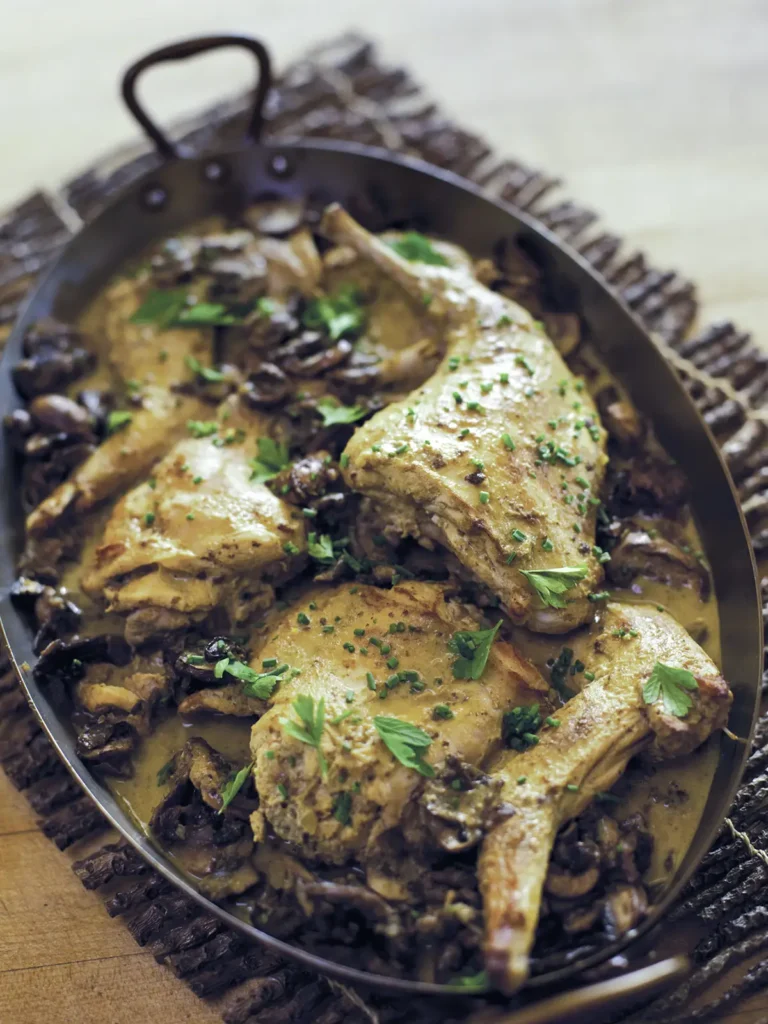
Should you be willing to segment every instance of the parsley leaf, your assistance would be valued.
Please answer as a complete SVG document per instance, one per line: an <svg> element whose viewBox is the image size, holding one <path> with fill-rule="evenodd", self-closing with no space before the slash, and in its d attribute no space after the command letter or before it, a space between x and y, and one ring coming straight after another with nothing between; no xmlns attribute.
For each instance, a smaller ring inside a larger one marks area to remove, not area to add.
<svg viewBox="0 0 768 1024"><path fill-rule="evenodd" d="M291 462L287 445L275 441L269 437L257 439L258 456L249 463L252 472L250 478L252 482L264 483L276 477L280 471L289 466Z"/></svg>
<svg viewBox="0 0 768 1024"><path fill-rule="evenodd" d="M399 239L388 244L399 255L410 262L419 262L439 266L449 266L449 261L435 249L431 241L425 236L417 232L407 232Z"/></svg>
<svg viewBox="0 0 768 1024"><path fill-rule="evenodd" d="M123 410L113 410L108 414L106 424L106 430L107 436L110 436L128 425L132 422L133 417L130 412Z"/></svg>
<svg viewBox="0 0 768 1024"><path fill-rule="evenodd" d="M253 761L235 773L231 774L221 792L222 800L222 805L218 812L220 815L227 808L247 780L253 766Z"/></svg>
<svg viewBox="0 0 768 1024"><path fill-rule="evenodd" d="M390 716L374 716L373 723L381 739L396 759L405 766L413 769L428 778L434 778L435 772L431 765L423 760L423 755L433 741L430 736L417 727Z"/></svg>
<svg viewBox="0 0 768 1024"><path fill-rule="evenodd" d="M360 302L360 292L355 288L348 285L342 287L334 294L313 300L307 306L302 317L303 324L310 329L324 329L332 340L336 341L346 334L358 332L365 324L365 311Z"/></svg>
<svg viewBox="0 0 768 1024"><path fill-rule="evenodd" d="M230 675L244 683L243 692L248 696L254 697L265 700L270 696L280 681L280 675L287 669L288 665L282 666L272 672L262 673L257 673L243 662L225 657L215 663L214 672L215 678L222 679L225 673Z"/></svg>
<svg viewBox="0 0 768 1024"><path fill-rule="evenodd" d="M162 329L169 327L177 318L184 308L187 301L187 294L185 290L174 289L170 290L153 290L149 292L140 306L129 319L131 323L145 325L150 324L155 325Z"/></svg>
<svg viewBox="0 0 768 1024"><path fill-rule="evenodd" d="M493 642L501 624L500 619L494 627L484 630L456 632L448 643L449 650L460 656L452 665L454 678L476 680L480 679L485 668Z"/></svg>
<svg viewBox="0 0 768 1024"><path fill-rule="evenodd" d="M535 570L519 570L537 593L544 604L550 607L563 608L567 605L561 595L573 587L587 576L589 568L585 565L577 566Z"/></svg>
<svg viewBox="0 0 768 1024"><path fill-rule="evenodd" d="M538 741L537 733L542 723L542 718L539 712L539 703L528 706L518 706L505 713L502 718L502 738L506 747L520 751L536 745Z"/></svg>
<svg viewBox="0 0 768 1024"><path fill-rule="evenodd" d="M321 740L324 727L325 715L325 705L324 698L320 699L315 710L313 697L303 694L299 694L292 705L302 725L291 719L281 718L280 721L285 732L289 735L303 743L315 747L322 777L326 779L328 768L327 763L321 748Z"/></svg>
<svg viewBox="0 0 768 1024"><path fill-rule="evenodd" d="M693 700L686 691L698 691L698 684L693 674L688 670L667 665L660 662L656 662L650 675L643 688L643 699L646 704L656 703L661 696L666 713L675 717L684 718L693 704Z"/></svg>
<svg viewBox="0 0 768 1024"><path fill-rule="evenodd" d="M341 405L326 397L321 399L315 404L323 419L323 426L330 426L344 424L350 424L364 417L369 411L361 405L347 406Z"/></svg>
<svg viewBox="0 0 768 1024"><path fill-rule="evenodd" d="M219 371L202 365L194 356L188 355L185 359L185 363L190 370L195 373L207 382L219 382L225 379L225 375Z"/></svg>
<svg viewBox="0 0 768 1024"><path fill-rule="evenodd" d="M243 322L242 318L222 304L202 302L198 302L182 308L172 326L226 326Z"/></svg>
<svg viewBox="0 0 768 1024"><path fill-rule="evenodd" d="M209 421L189 420L187 423L187 428L192 436L196 438L203 438L211 436L218 432L218 423L215 421Z"/></svg>
<svg viewBox="0 0 768 1024"><path fill-rule="evenodd" d="M335 819L343 825L348 825L351 815L351 807L352 801L351 794L347 792L340 792L335 797L333 802L332 813Z"/></svg>
<svg viewBox="0 0 768 1024"><path fill-rule="evenodd" d="M308 536L308 552L311 557L319 561L326 562L330 562L335 560L335 556L331 539L328 535L323 534L318 537L317 532L310 532Z"/></svg>

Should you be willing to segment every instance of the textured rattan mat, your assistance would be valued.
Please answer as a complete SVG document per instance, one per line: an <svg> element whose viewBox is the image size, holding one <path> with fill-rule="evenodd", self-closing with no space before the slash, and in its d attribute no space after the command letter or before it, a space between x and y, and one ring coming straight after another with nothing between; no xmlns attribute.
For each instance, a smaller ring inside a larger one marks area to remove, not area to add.
<svg viewBox="0 0 768 1024"><path fill-rule="evenodd" d="M731 323L716 324L692 334L697 308L694 286L676 273L653 269L641 253L628 252L619 238L600 229L592 212L562 197L559 180L511 159L500 160L483 140L446 119L405 70L381 66L371 44L354 35L313 50L280 77L268 103L267 136L284 138L303 136L350 139L413 154L465 176L508 202L527 211L578 249L642 319L682 376L718 440L737 483L758 556L768 550L768 359ZM79 843L85 855L73 867L85 887L101 892L108 914L122 916L133 937L202 997L218 996L227 1024L303 1024L355 1024L360 1021L432 1022L467 1019L472 1005L423 1003L359 994L328 983L249 944L153 873L135 852L124 844L97 846L107 823L68 775L32 715L6 661L0 664L0 764L40 817L40 828L61 850ZM695 972L676 992L637 1013L631 1020L700 1021L716 1018L768 983L768 855L768 747L768 714L760 722L746 776L729 819L675 912L675 921L690 921ZM90 219L107 200L157 161L143 146L117 152L62 187L57 195L35 193L0 220L0 342L11 326L19 304L41 270L83 221ZM241 137L245 96L221 104L178 126L178 133L198 151ZM768 624L768 580L763 582L764 619Z"/></svg>

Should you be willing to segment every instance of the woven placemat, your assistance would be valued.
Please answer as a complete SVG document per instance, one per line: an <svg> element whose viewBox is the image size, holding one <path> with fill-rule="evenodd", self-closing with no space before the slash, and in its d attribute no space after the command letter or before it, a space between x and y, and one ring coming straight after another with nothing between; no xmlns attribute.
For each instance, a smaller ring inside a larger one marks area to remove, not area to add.
<svg viewBox="0 0 768 1024"><path fill-rule="evenodd" d="M675 272L656 270L641 253L626 250L620 238L599 228L595 213L561 196L561 181L512 159L501 160L481 138L446 119L404 69L382 66L371 43L354 34L312 50L279 78L268 102L266 133L271 138L319 137L349 139L415 155L462 175L538 219L582 253L646 325L682 377L718 440L737 485L758 557L768 549L768 357L731 323L718 323L692 334L697 308L694 285ZM478 1003L403 1000L356 992L321 979L245 941L156 874L123 842L97 847L107 821L71 779L31 713L7 661L0 656L0 762L12 783L26 794L45 834L62 850L79 843L88 854L73 865L84 887L101 892L108 914L123 917L132 936L202 997L223 996L218 1005L227 1024L297 1024L310 1019L316 1024L464 1021ZM768 797L768 714L760 721L745 778L728 820L672 916L695 921L694 974L674 992L630 1018L678 1023L716 1018L768 983L768 857L768 814L762 808ZM68 183L55 195L36 192L0 221L0 344L9 331L21 301L40 271L83 223L93 217L110 198L158 162L144 145L120 150ZM198 152L241 138L247 95L220 104L177 126L176 134ZM768 580L763 581L764 620L768 625Z"/></svg>

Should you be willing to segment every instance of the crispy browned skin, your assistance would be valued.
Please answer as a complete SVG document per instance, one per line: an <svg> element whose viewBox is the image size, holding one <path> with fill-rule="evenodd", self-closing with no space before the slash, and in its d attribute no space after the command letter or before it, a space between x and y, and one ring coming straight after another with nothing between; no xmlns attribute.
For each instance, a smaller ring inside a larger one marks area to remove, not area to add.
<svg viewBox="0 0 768 1024"><path fill-rule="evenodd" d="M545 334L520 305L478 283L464 261L445 267L405 261L380 239L369 234L338 207L330 207L321 226L330 238L352 247L423 304L441 334L444 357L431 378L401 401L389 405L356 431L346 448L348 484L371 499L381 520L430 547L441 543L459 559L465 570L497 594L514 622L542 632L562 633L589 619L593 610L586 597L603 573L594 555L595 506L590 500L599 490L606 466L605 437L595 408ZM569 591L564 608L544 607L520 570L585 565L586 577Z"/></svg>
<svg viewBox="0 0 768 1024"><path fill-rule="evenodd" d="M726 722L732 695L714 663L671 616L650 606L609 604L599 628L573 640L574 655L597 677L559 711L560 727L542 729L538 745L520 754L508 754L495 769L506 776L504 795L517 812L486 836L478 866L486 921L486 964L495 983L510 993L527 979L529 954L534 940L543 885L556 832L566 821L579 815L598 792L607 790L623 772L630 757L647 746L661 759L689 753ZM698 683L693 706L683 719L665 714L661 702L645 705L641 691L657 661L692 672ZM614 630L636 630L637 636L614 637Z"/></svg>

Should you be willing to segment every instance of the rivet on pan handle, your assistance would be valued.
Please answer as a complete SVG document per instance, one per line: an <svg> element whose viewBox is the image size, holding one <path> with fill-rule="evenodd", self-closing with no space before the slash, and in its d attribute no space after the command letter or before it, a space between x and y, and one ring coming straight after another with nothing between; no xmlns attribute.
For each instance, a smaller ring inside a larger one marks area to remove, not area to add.
<svg viewBox="0 0 768 1024"><path fill-rule="evenodd" d="M183 157L183 151L168 139L143 108L136 96L136 84L141 74L148 69L162 63L183 60L208 51L230 47L241 47L252 53L258 63L259 77L254 92L252 109L245 135L253 141L259 141L263 123L263 112L266 98L272 82L270 56L262 43L248 36L234 35L217 35L189 39L154 50L131 65L124 74L121 85L122 98L131 113L163 158L169 159Z"/></svg>
<svg viewBox="0 0 768 1024"><path fill-rule="evenodd" d="M606 1019L601 1015L627 1005L639 998L649 999L676 982L680 982L690 971L690 963L686 956L676 956L612 978L579 988L575 988L530 1004L520 1009L506 1013L497 1009L483 1011L470 1018L470 1024L565 1024L570 1021L579 1024Z"/></svg>

